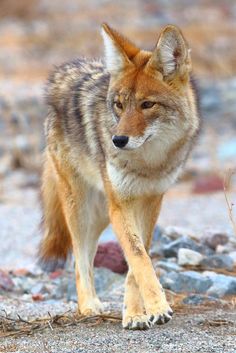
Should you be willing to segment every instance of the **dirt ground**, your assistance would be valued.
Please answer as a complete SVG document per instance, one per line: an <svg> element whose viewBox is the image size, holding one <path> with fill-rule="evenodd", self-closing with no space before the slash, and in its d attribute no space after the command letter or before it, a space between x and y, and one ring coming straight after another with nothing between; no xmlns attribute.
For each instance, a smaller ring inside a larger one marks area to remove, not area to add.
<svg viewBox="0 0 236 353"><path fill-rule="evenodd" d="M160 28L169 23L175 23L181 27L192 49L193 67L199 83L203 115L202 133L187 165L185 178L170 190L165 199L159 222L161 227L176 226L188 228L199 238L208 229L215 229L233 234L232 227L222 188L214 193L194 193L193 188L199 176L212 174L222 178L229 168L235 168L236 124L235 116L236 78L235 42L236 28L236 6L234 1L179 1L131 0L127 1L89 0L53 0L1 0L0 5L0 186L0 270L35 269L37 245L41 236L38 226L42 217L38 199L42 152L44 147L43 126L46 110L43 98L43 86L49 71L54 66L78 56L98 57L102 54L103 47L100 35L101 22L107 22L145 48L154 48ZM54 325L31 335L2 338L5 329L0 318L0 353L85 353L89 352L174 353L236 353L236 313L235 298L220 308L218 304L195 306L184 306L176 308L173 320L164 326L156 326L147 331L127 331L122 329L120 322L100 322L94 321L61 327ZM22 297L12 298L8 292L0 292L0 317L6 313L16 318L18 313L25 320L64 313L69 310L76 311L76 303L59 300L55 302L34 302ZM107 307L121 314L122 297L113 298L109 292L104 300ZM233 179L230 191L230 200L235 203L236 197L236 178Z"/></svg>
<svg viewBox="0 0 236 353"><path fill-rule="evenodd" d="M123 330L120 323L103 322L98 324L81 323L76 326L48 329L30 336L14 338L6 338L0 341L0 352L31 353L80 353L91 352L95 353L106 352L112 352L121 353L125 352L134 353L138 352L149 353L171 353L175 352L188 353L235 353L236 326L235 325L236 314L235 310L218 309L213 307L209 310L205 310L196 308L188 308L187 311L176 313L172 321L164 326L156 326L147 331L131 331Z"/></svg>

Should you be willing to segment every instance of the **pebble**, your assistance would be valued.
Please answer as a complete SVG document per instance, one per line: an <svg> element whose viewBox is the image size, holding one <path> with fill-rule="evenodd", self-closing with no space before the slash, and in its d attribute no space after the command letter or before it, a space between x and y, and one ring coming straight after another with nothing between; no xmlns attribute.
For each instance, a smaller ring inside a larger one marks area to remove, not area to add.
<svg viewBox="0 0 236 353"><path fill-rule="evenodd" d="M13 290L14 286L14 283L11 278L8 274L8 273L2 270L0 270L0 290L10 291Z"/></svg>
<svg viewBox="0 0 236 353"><path fill-rule="evenodd" d="M223 189L223 182L222 178L216 175L209 175L205 176L199 176L194 182L192 192L198 194L207 193L211 192L222 191Z"/></svg>
<svg viewBox="0 0 236 353"><path fill-rule="evenodd" d="M198 294L193 294L184 298L182 301L183 304L194 305L198 305L207 302L217 302L217 299L215 297L202 295Z"/></svg>
<svg viewBox="0 0 236 353"><path fill-rule="evenodd" d="M158 270L159 267L169 272L171 271L175 271L178 272L183 270L184 269L177 264L172 262L162 260L164 261L161 261L161 260L159 261L155 264L155 268L157 268Z"/></svg>
<svg viewBox="0 0 236 353"><path fill-rule="evenodd" d="M231 253L230 251L228 255L232 258L234 266L236 266L236 251L232 251Z"/></svg>
<svg viewBox="0 0 236 353"><path fill-rule="evenodd" d="M47 287L42 283L38 283L32 287L30 292L31 292L32 295L42 294L49 293L49 291Z"/></svg>
<svg viewBox="0 0 236 353"><path fill-rule="evenodd" d="M208 231L203 234L203 243L205 244L214 250L216 250L218 245L224 245L228 243L229 239L228 235L225 233L212 231Z"/></svg>
<svg viewBox="0 0 236 353"><path fill-rule="evenodd" d="M175 240L183 236L194 239L194 240L197 238L195 233L190 229L183 227L171 226L167 226L163 231L163 233L169 237L173 240Z"/></svg>
<svg viewBox="0 0 236 353"><path fill-rule="evenodd" d="M213 283L211 279L197 272L193 271L187 271L183 272L170 272L160 278L161 284L162 284L164 288L169 289L175 292L179 293L183 292L196 293L204 293L211 287L212 283Z"/></svg>
<svg viewBox="0 0 236 353"><path fill-rule="evenodd" d="M193 251L201 252L204 250L202 246L197 244L195 241L185 236L182 236L182 237L173 241L169 243L163 247L163 253L165 257L177 257L179 249L183 248L188 249L195 250Z"/></svg>
<svg viewBox="0 0 236 353"><path fill-rule="evenodd" d="M160 256L164 256L164 254L163 250L165 246L172 242L172 240L166 235L162 234L157 240L153 241L152 247L151 248L149 252L149 253L151 257Z"/></svg>
<svg viewBox="0 0 236 353"><path fill-rule="evenodd" d="M236 293L236 277L220 274L216 273L212 271L204 271L202 275L212 280L212 286L207 290L207 294L216 297L222 297L226 295L235 295Z"/></svg>
<svg viewBox="0 0 236 353"><path fill-rule="evenodd" d="M204 258L200 263L200 265L209 268L220 268L225 269L231 271L233 270L234 264L233 260L229 255L223 254L219 254L215 255L212 255Z"/></svg>
<svg viewBox="0 0 236 353"><path fill-rule="evenodd" d="M180 248L178 251L178 263L180 266L191 265L196 266L200 264L200 263L203 259L203 255L193 250L184 248Z"/></svg>

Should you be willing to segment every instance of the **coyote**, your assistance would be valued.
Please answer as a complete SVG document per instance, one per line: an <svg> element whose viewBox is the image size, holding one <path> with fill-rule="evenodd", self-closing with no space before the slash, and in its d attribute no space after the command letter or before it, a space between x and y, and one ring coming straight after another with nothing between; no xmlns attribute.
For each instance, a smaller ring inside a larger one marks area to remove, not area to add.
<svg viewBox="0 0 236 353"><path fill-rule="evenodd" d="M64 260L72 249L75 259L75 265L79 312L85 316L102 313L103 307L94 289L93 272L93 264L99 236L106 226L111 223L125 255L129 268L125 283L124 305L122 324L125 329L146 329L156 324L164 324L171 319L173 312L166 299L164 291L157 277L148 254L154 227L160 211L163 195L178 177L188 156L199 128L199 120L195 94L190 78L191 67L190 50L181 32L176 26L168 25L162 30L153 52L141 50L129 40L106 24L102 24L102 28L105 50L105 62L80 59L59 66L51 75L47 87L47 101L49 110L45 127L47 143L42 180L42 193L44 213L44 235L40 247L40 258L44 262Z"/></svg>

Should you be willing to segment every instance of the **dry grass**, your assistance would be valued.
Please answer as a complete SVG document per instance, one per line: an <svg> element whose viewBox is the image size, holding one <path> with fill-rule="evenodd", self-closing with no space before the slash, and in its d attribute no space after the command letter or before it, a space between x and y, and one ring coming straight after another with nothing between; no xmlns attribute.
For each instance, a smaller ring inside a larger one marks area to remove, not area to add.
<svg viewBox="0 0 236 353"><path fill-rule="evenodd" d="M113 314L106 314L87 317L81 316L68 312L58 315L53 316L48 312L48 317L31 319L32 320L25 320L19 315L15 318L8 316L5 311L5 315L0 315L0 339L4 337L9 337L11 336L16 337L30 335L43 330L48 329L52 330L57 327L64 327L74 326L80 323L85 323L91 326L99 324L104 321L117 322L121 322L121 317L117 315Z"/></svg>
<svg viewBox="0 0 236 353"><path fill-rule="evenodd" d="M229 195L230 186L232 178L236 171L232 169L230 169L225 173L224 182L224 194L227 206L229 217L231 223L235 234L236 236L236 220L235 222L233 211L234 203L230 200Z"/></svg>

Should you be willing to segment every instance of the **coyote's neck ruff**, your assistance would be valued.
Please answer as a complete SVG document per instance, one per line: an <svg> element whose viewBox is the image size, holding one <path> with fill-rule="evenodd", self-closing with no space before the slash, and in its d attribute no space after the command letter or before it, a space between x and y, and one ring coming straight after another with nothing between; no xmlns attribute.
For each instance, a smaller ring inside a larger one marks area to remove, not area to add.
<svg viewBox="0 0 236 353"><path fill-rule="evenodd" d="M158 282L146 251L149 247L152 233L160 208L163 195L178 176L185 162L199 128L199 118L197 113L195 96L190 82L191 61L188 46L179 29L173 26L168 26L162 31L156 47L153 52L143 51L110 27L103 25L102 33L105 45L105 64L97 61L78 60L61 66L51 75L47 90L49 113L46 123L47 146L43 182L43 196L45 235L41 247L41 256L43 260L65 259L68 251L72 247L76 261L77 286L79 297L79 306L82 313L94 313L100 310L101 304L95 294L92 279L92 268L98 236L107 224L111 222L123 249L129 265L125 297L126 308L123 320L124 327L134 328L151 325L150 317L154 317L153 321L164 321L170 318L170 309Z"/></svg>

